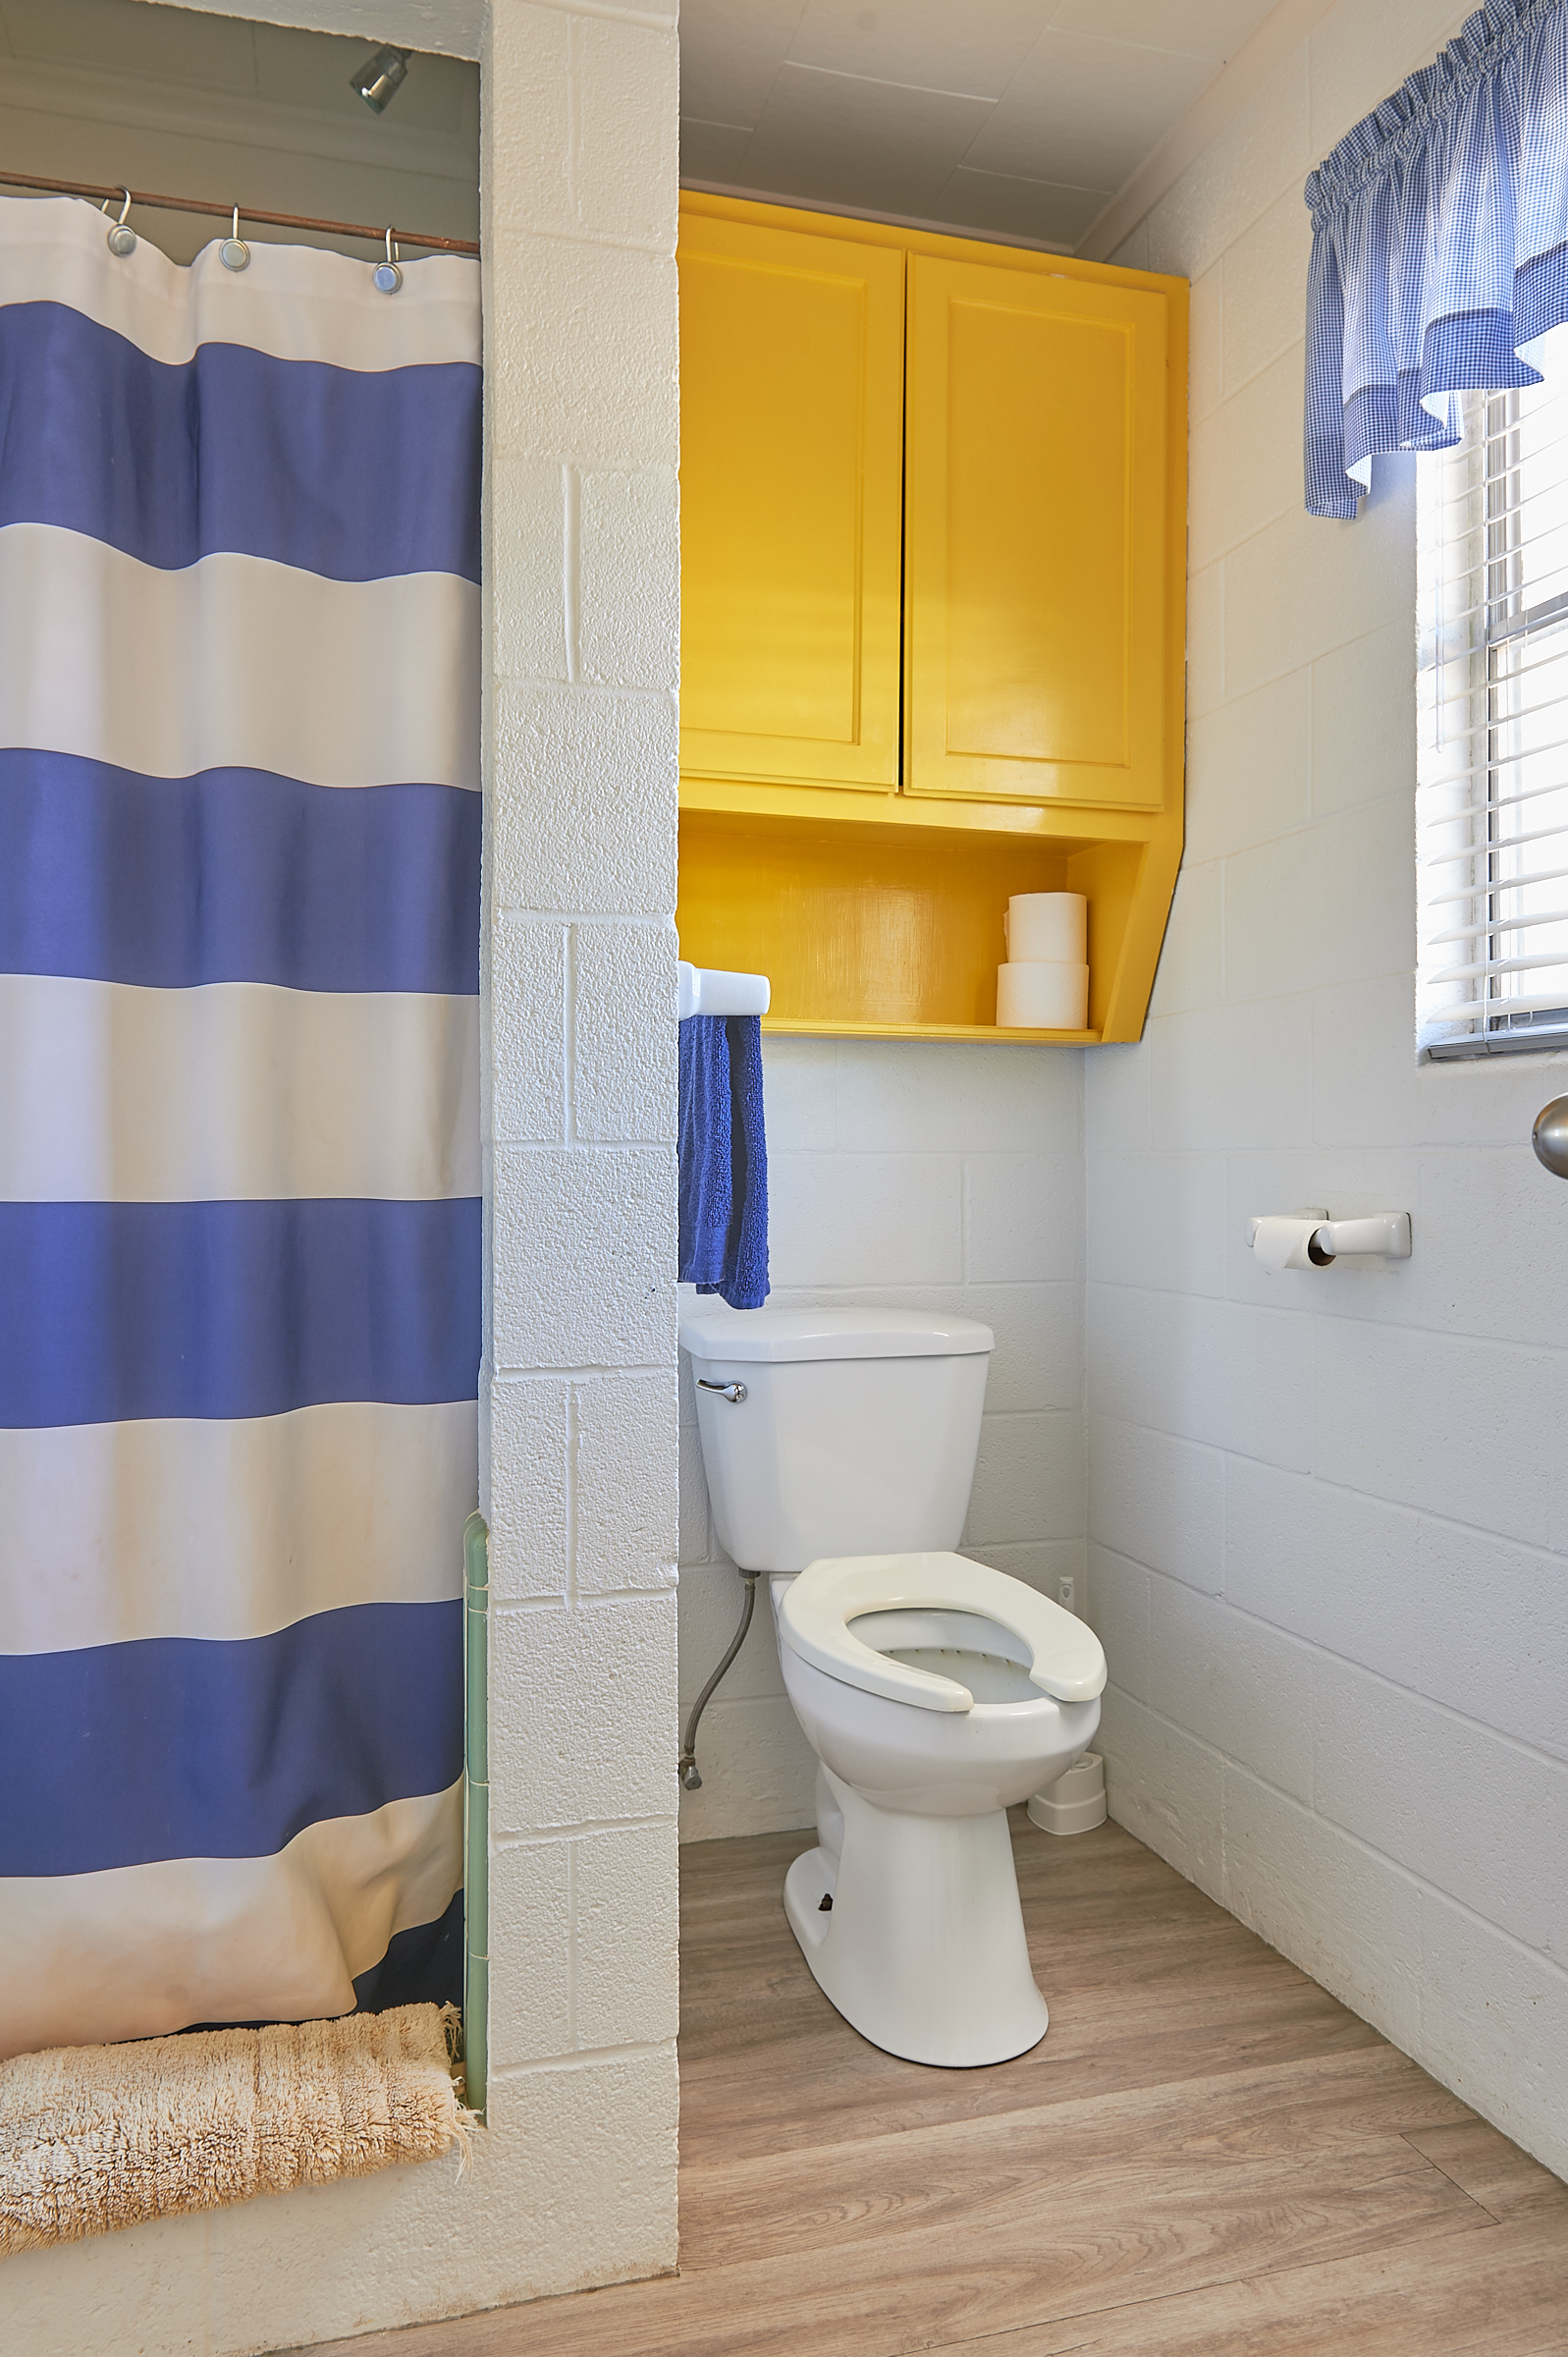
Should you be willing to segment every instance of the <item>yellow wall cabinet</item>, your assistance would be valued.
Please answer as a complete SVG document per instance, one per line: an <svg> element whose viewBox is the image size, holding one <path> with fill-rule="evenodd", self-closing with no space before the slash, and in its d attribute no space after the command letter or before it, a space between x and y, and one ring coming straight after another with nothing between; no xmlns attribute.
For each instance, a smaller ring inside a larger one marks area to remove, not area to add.
<svg viewBox="0 0 1568 2357"><path fill-rule="evenodd" d="M682 460L681 945L695 962L770 972L776 1029L829 1033L1087 1041L1134 1039L1141 1031L1181 850L1186 282L958 240L687 192L680 241ZM1091 1026L1081 1034L1000 1031L994 1021L1002 911L1014 892L1082 890L1090 904Z"/></svg>

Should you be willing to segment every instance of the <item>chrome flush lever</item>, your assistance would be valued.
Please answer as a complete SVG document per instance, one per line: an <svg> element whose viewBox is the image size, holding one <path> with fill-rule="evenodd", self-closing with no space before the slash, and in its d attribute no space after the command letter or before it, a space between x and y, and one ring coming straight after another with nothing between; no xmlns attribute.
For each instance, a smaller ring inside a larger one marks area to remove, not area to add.
<svg viewBox="0 0 1568 2357"><path fill-rule="evenodd" d="M696 1387L716 1394L734 1404L744 1403L748 1396L747 1389L744 1383L736 1382L722 1384L698 1378Z"/></svg>

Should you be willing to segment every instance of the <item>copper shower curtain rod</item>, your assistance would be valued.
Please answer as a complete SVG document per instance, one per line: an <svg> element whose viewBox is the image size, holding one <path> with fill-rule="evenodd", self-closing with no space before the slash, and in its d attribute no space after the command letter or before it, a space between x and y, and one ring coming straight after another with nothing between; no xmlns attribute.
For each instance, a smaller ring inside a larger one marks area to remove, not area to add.
<svg viewBox="0 0 1568 2357"><path fill-rule="evenodd" d="M133 205L231 219L234 209L232 204L127 191L123 184L111 188L0 171L0 185L104 200L130 197ZM356 224L241 207L241 221L359 238L380 244L387 235L387 225ZM476 243L408 232L393 227L390 233L395 241L443 252L477 257L481 249Z"/></svg>

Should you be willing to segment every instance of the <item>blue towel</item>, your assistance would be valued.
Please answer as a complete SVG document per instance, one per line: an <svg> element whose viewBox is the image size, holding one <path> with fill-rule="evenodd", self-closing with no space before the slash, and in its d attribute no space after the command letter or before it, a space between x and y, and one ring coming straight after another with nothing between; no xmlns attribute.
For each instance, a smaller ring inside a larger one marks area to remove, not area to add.
<svg viewBox="0 0 1568 2357"><path fill-rule="evenodd" d="M718 1293L734 1309L760 1308L769 1293L767 1170L759 1017L693 1015L679 1023L679 1278L704 1293Z"/></svg>

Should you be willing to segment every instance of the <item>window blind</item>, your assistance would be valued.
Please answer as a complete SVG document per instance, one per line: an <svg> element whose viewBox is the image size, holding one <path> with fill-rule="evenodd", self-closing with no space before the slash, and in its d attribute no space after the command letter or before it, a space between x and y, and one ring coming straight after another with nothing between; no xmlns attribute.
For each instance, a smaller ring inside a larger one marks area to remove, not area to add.
<svg viewBox="0 0 1568 2357"><path fill-rule="evenodd" d="M1420 458L1418 890L1418 1043L1433 1058L1469 1056L1568 1044L1568 328L1545 338L1540 356L1545 380L1537 387L1462 394L1463 435L1456 447Z"/></svg>

